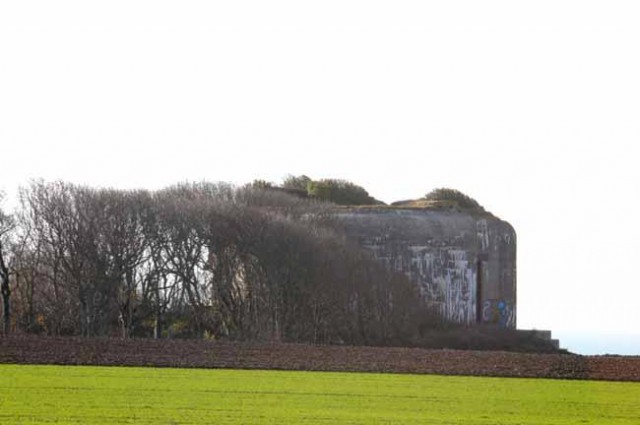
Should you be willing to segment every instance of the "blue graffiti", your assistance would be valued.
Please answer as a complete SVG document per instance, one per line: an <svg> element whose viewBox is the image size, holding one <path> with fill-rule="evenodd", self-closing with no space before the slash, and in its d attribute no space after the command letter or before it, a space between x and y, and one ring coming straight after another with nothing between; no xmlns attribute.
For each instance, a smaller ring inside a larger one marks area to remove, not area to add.
<svg viewBox="0 0 640 425"><path fill-rule="evenodd" d="M513 327L513 309L508 301L502 300L487 300L483 302L482 322L495 324L501 327Z"/></svg>

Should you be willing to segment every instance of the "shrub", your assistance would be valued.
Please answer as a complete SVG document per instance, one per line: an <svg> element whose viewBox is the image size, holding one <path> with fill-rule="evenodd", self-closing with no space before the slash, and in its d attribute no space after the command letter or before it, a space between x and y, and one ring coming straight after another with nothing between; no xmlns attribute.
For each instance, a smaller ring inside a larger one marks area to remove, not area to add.
<svg viewBox="0 0 640 425"><path fill-rule="evenodd" d="M381 203L370 196L368 192L362 187L344 180L334 179L322 179L324 180L312 181L309 182L307 188L309 196L334 203L340 205L373 205Z"/></svg>
<svg viewBox="0 0 640 425"><path fill-rule="evenodd" d="M447 188L438 188L425 195L423 199L429 201L446 201L455 203L459 208L480 211L485 211L483 207L474 199L463 193L455 189Z"/></svg>

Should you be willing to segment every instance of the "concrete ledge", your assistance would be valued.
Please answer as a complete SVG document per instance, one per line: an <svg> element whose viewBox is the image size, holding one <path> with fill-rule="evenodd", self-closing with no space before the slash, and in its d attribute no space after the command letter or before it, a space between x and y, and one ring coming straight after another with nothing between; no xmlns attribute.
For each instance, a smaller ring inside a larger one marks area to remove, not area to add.
<svg viewBox="0 0 640 425"><path fill-rule="evenodd" d="M560 348L560 343L558 339L552 339L552 331L548 330L526 330L518 329L517 332L545 341L547 341L554 345L555 348L558 349Z"/></svg>

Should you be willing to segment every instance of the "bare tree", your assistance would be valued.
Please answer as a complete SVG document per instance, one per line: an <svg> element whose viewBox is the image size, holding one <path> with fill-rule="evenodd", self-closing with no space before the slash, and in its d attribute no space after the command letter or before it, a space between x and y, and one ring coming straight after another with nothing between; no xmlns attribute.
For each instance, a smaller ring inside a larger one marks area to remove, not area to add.
<svg viewBox="0 0 640 425"><path fill-rule="evenodd" d="M101 306L106 300L102 292L106 283L98 277L105 272L106 265L101 257L101 242L96 236L100 206L94 201L91 190L59 182L47 184L43 182L33 182L28 189L23 190L23 201L30 210L26 215L33 218L35 236L40 247L51 262L50 267L55 286L56 298L65 295L65 308L60 313L67 316L81 328L84 335L94 335ZM57 318L61 323L64 318Z"/></svg>
<svg viewBox="0 0 640 425"><path fill-rule="evenodd" d="M10 329L10 320L11 316L10 303L11 290L10 286L9 271L5 258L6 254L5 249L9 234L13 229L14 225L13 218L0 209L0 292L2 296L3 304L3 331L5 335L9 333ZM0 205L4 198L4 194L0 191Z"/></svg>
<svg viewBox="0 0 640 425"><path fill-rule="evenodd" d="M15 261L20 283L19 287L22 294L22 301L28 303L23 310L27 310L27 330L37 310L40 317L40 324L46 332L57 335L71 331L77 314L67 281L63 261L68 252L60 241L61 227L54 225L60 222L60 214L55 211L52 194L59 190L56 184L46 185L42 182L34 182L29 186L20 190L21 207L17 216L19 232Z"/></svg>

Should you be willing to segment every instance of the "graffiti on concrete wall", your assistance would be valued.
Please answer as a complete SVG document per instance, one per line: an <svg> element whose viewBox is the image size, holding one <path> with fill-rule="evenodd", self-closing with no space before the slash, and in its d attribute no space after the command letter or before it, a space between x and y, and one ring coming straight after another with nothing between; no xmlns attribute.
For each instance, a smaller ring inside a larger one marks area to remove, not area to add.
<svg viewBox="0 0 640 425"><path fill-rule="evenodd" d="M477 238L480 251L486 251L489 249L490 241L489 229L487 220L478 220L476 225L477 233Z"/></svg>
<svg viewBox="0 0 640 425"><path fill-rule="evenodd" d="M495 299L491 300L486 300L483 302L482 321L485 323L497 324L501 327L515 327L515 312L512 304L504 300L498 300Z"/></svg>
<svg viewBox="0 0 640 425"><path fill-rule="evenodd" d="M469 259L468 251L450 247L411 246L388 250L381 246L374 247L369 244L368 248L373 250L376 258L384 263L393 270L404 273L413 281L417 283L424 298L446 318L455 322L469 324L475 322L476 278L475 262Z"/></svg>
<svg viewBox="0 0 640 425"><path fill-rule="evenodd" d="M516 328L515 298L515 233L509 225L492 218L476 218L450 212L418 211L394 211L345 215L347 228L357 238L361 246L372 252L375 258L392 270L402 273L418 286L425 301L447 319L458 323L471 324L480 321L510 328ZM482 294L477 294L479 281Z"/></svg>
<svg viewBox="0 0 640 425"><path fill-rule="evenodd" d="M364 246L373 252L376 258L392 270L403 273L419 286L423 298L445 318L458 323L471 324L476 322L477 276L478 271L477 254L453 246L411 245L374 244L370 243ZM488 323L508 328L515 328L515 307L513 301L502 298L483 300L481 307L481 319L483 323ZM502 279L507 281L511 279L511 269L500 270Z"/></svg>

